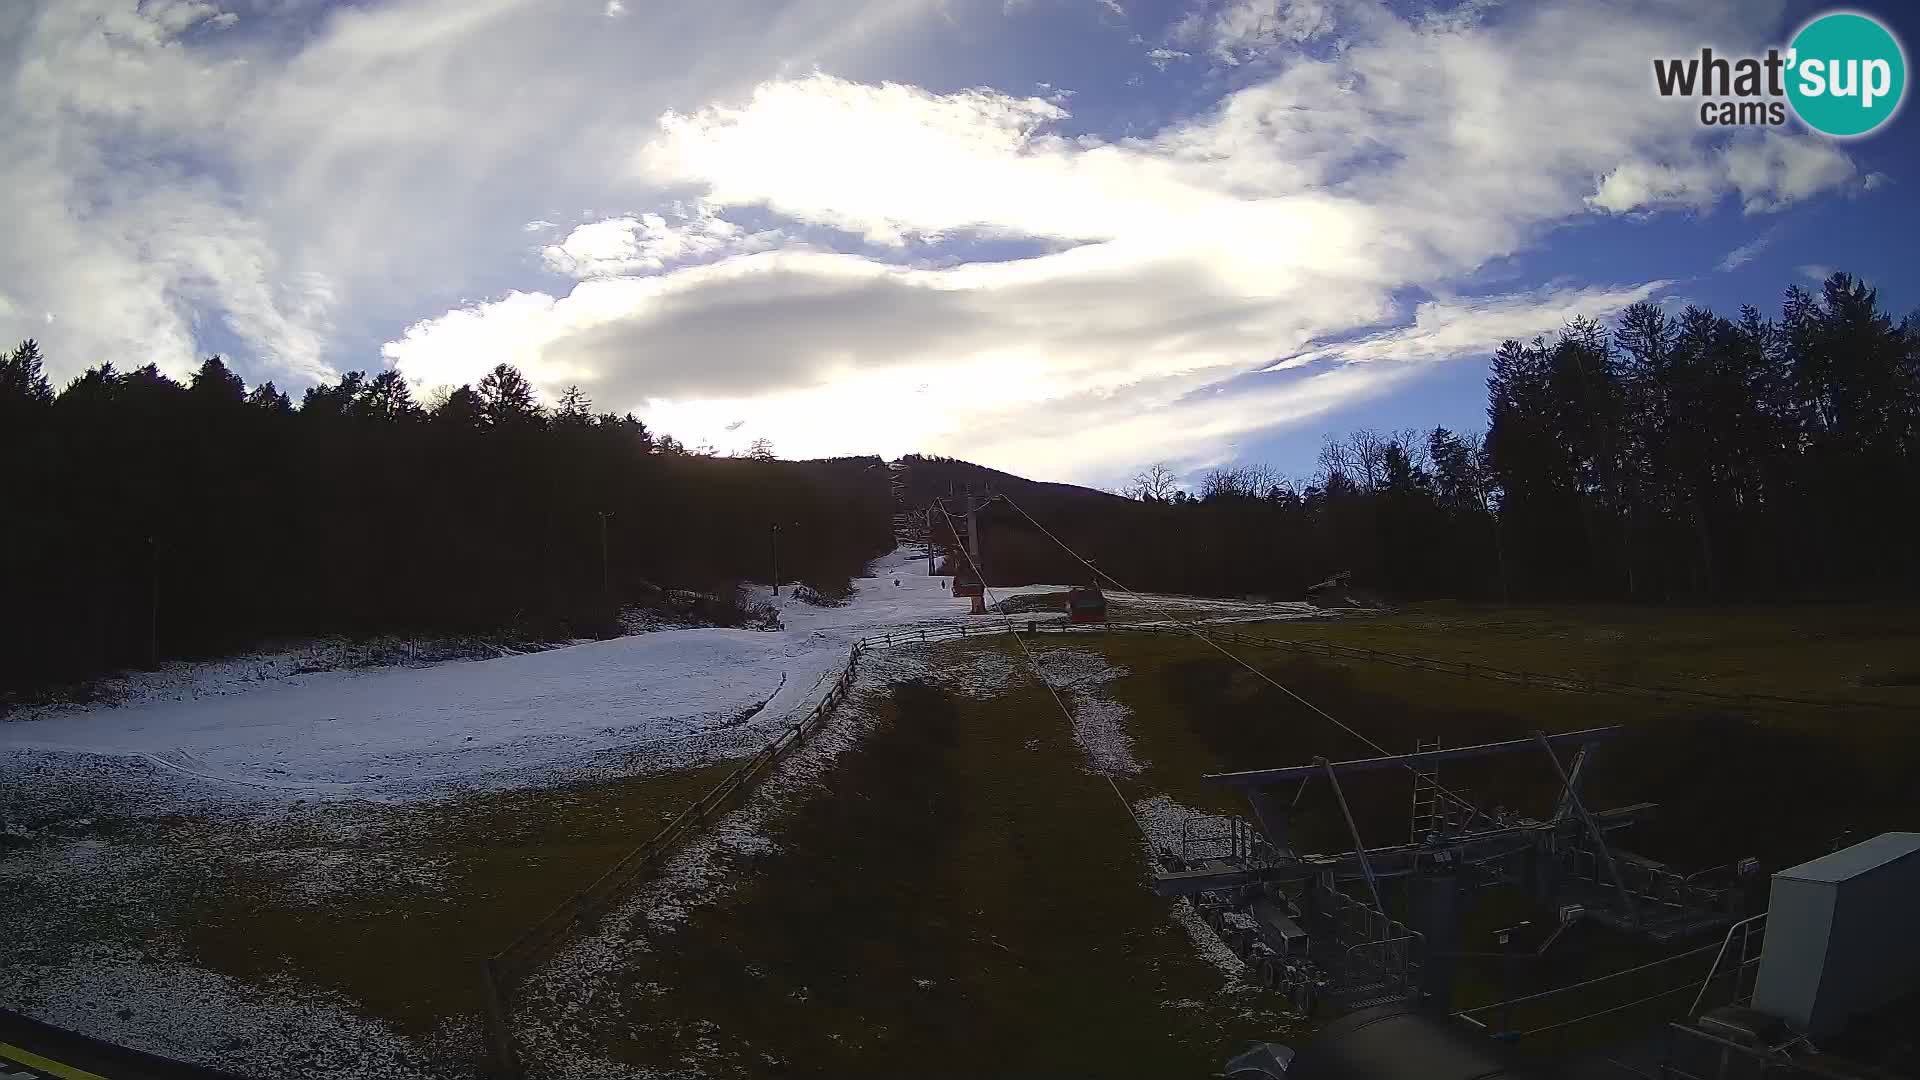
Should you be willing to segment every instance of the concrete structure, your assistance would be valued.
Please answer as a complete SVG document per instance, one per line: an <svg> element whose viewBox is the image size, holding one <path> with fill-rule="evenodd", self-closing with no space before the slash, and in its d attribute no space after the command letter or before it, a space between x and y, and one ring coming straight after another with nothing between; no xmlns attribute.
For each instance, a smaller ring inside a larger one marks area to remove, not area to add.
<svg viewBox="0 0 1920 1080"><path fill-rule="evenodd" d="M1920 989L1920 934L1915 933L1915 917L1920 914L1920 832L1887 833L1773 875L1764 951L1752 1004L1755 1009L1781 1018L1817 1039L1843 1029L1851 1018Z"/></svg>

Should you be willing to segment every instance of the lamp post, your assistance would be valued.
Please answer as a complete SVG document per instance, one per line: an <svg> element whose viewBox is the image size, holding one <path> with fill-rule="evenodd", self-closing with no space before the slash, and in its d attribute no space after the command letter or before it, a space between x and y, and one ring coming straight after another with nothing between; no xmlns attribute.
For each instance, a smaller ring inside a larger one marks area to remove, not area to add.
<svg viewBox="0 0 1920 1080"><path fill-rule="evenodd" d="M770 524L771 578L773 595L777 597L779 593L778 542L780 527L776 521Z"/></svg>
<svg viewBox="0 0 1920 1080"><path fill-rule="evenodd" d="M607 520L615 515L611 512L601 511L597 513L600 524L600 547L602 570L603 597L610 599L610 585L607 530Z"/></svg>
<svg viewBox="0 0 1920 1080"><path fill-rule="evenodd" d="M158 670L157 635L158 613L160 594L158 559L160 546L155 536L149 535L147 541L150 551L150 586L149 659L149 670Z"/></svg>

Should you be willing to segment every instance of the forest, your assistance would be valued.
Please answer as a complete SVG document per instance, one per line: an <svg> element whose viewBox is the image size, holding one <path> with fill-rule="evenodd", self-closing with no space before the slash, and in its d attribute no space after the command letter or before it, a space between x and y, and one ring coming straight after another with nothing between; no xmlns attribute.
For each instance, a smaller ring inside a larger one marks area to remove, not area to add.
<svg viewBox="0 0 1920 1080"><path fill-rule="evenodd" d="M736 582L769 579L776 540L782 579L814 582L831 595L891 545L889 498L878 458L799 462L773 460L770 446L736 459L695 452L630 415L598 412L577 389L544 407L526 379L509 365L423 405L397 372L358 373L307 390L297 405L270 382L250 389L218 358L209 359L183 384L148 366L124 372L102 363L55 393L34 342L0 355L0 451L8 462L0 582L0 703L114 670L228 653L265 641L329 634L502 634L536 642L611 635L621 607L657 601L667 589L709 592L731 601Z"/></svg>
<svg viewBox="0 0 1920 1080"><path fill-rule="evenodd" d="M125 667L222 654L281 636L472 632L555 640L615 634L618 610L680 588L731 596L737 582L769 580L777 542L781 576L835 593L892 544L888 472L878 457L781 462L765 444L738 458L691 450L628 413L598 412L576 388L548 406L510 365L423 404L394 370L306 389L298 405L268 382L250 389L217 357L180 383L150 365L124 372L102 363L55 392L31 341L0 355L0 451L7 461L0 540L0 701ZM1866 284L1836 273L1816 295L1790 287L1777 318L1636 304L1609 326L1576 320L1551 340L1507 341L1492 359L1485 431L1361 431L1326 441L1313 474L1295 478L1256 463L1214 468L1188 485L1164 466L1145 469L1123 493L1032 481L951 459L909 455L908 497L915 506L970 486L1011 496L983 513L982 550L990 583L1069 582L1091 575L1025 518L1028 514L1130 589L1297 598L1306 586L1340 569L1384 597L1706 604L1904 598L1920 593L1915 504L1920 491L1920 317L1893 321Z"/></svg>
<svg viewBox="0 0 1920 1080"><path fill-rule="evenodd" d="M1485 432L1365 430L1326 439L1313 474L1296 478L1257 463L1216 467L1187 486L1165 466L1150 467L1119 493L1072 492L937 458L915 458L917 498L963 488L996 489L1129 589L1298 599L1305 587L1339 570L1351 570L1355 584L1390 598L1706 604L1909 598L1920 592L1920 316L1896 321L1880 309L1877 292L1847 274L1834 274L1816 295L1788 288L1777 320L1746 306L1731 320L1695 306L1677 312L1646 302L1624 310L1611 327L1578 319L1551 340L1506 341L1491 360ZM1090 574L1004 503L983 512L983 561L991 583L1079 580Z"/></svg>

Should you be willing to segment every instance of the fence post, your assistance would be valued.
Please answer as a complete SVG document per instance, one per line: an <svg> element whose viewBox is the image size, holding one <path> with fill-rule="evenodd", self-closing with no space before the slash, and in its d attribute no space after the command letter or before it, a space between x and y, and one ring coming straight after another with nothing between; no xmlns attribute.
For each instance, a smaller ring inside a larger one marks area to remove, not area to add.
<svg viewBox="0 0 1920 1080"><path fill-rule="evenodd" d="M487 1038L491 1055L491 1071L496 1080L518 1080L522 1075L512 1042L494 957L482 959L481 969Z"/></svg>

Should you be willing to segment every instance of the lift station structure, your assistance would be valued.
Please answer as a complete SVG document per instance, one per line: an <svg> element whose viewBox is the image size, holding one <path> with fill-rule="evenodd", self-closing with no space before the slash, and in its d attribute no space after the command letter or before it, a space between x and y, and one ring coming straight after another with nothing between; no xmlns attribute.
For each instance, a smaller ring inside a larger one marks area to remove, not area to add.
<svg viewBox="0 0 1920 1080"><path fill-rule="evenodd" d="M1597 747L1624 731L1615 726L1454 748L1428 743L1407 754L1208 775L1204 780L1239 790L1250 804L1251 819L1234 817L1221 835L1183 835L1179 848L1159 851L1152 886L1159 895L1185 897L1262 984L1287 995L1295 1012L1313 1018L1406 1001L1446 1010L1451 1003L1464 908L1483 887L1501 885L1517 888L1546 912L1554 929L1538 950L1544 954L1570 926L1586 919L1655 943L1672 943L1724 930L1745 914L1754 894L1758 861L1744 858L1720 879L1686 875L1619 847L1612 836L1654 812L1651 802L1590 810L1582 793ZM1441 764L1495 756L1530 756L1553 775L1559 796L1543 816L1477 809L1438 780ZM1412 776L1411 823L1407 842L1369 847L1362 843L1342 782L1343 776L1402 769ZM1318 780L1337 806L1354 846L1345 851L1306 854L1294 848L1291 826L1308 788Z"/></svg>

